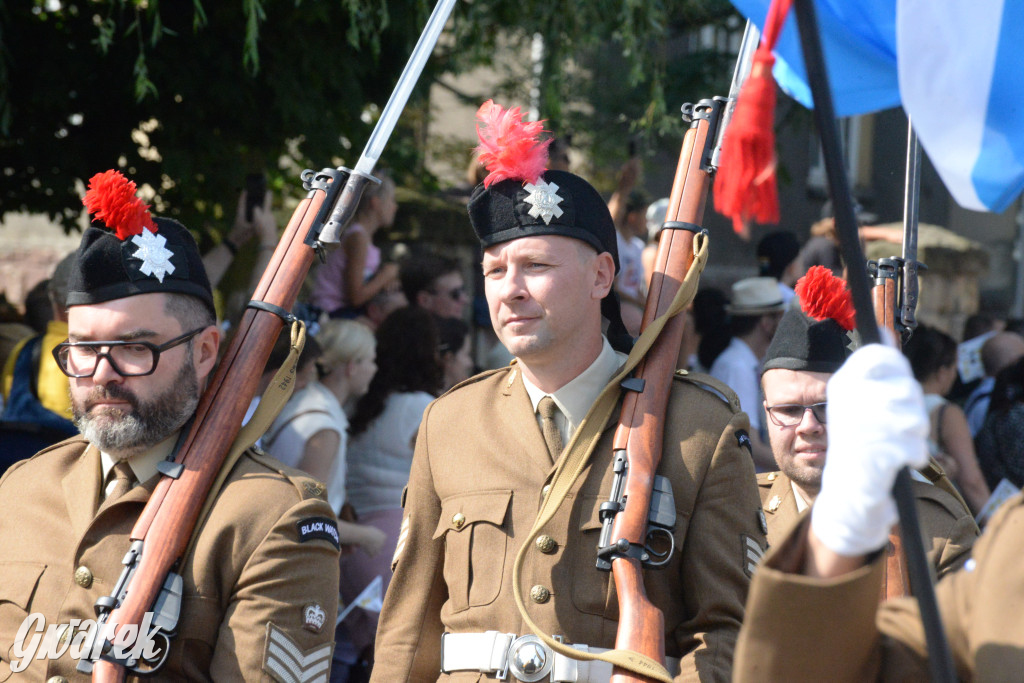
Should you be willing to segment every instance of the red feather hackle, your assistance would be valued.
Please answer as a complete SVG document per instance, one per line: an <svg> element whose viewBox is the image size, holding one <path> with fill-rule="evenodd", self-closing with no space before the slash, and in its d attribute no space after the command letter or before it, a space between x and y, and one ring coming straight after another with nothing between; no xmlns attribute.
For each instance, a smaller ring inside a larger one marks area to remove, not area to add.
<svg viewBox="0 0 1024 683"><path fill-rule="evenodd" d="M149 206L136 196L136 185L117 170L110 170L95 174L89 181L89 187L82 202L92 215L114 231L117 237L123 241L141 233L144 227L155 233L158 229L149 211Z"/></svg>
<svg viewBox="0 0 1024 683"><path fill-rule="evenodd" d="M483 180L484 188L508 178L535 184L547 168L550 139L542 141L538 138L543 131L543 121L527 122L522 121L523 114L518 106L506 109L488 99L478 110L476 116L478 122L476 128L480 143L477 149L480 161L490 173Z"/></svg>
<svg viewBox="0 0 1024 683"><path fill-rule="evenodd" d="M855 328L855 312L850 291L847 289L845 281L837 277L826 267L817 265L810 268L806 274L796 282L795 291L800 300L802 312L817 320L834 319L844 330L851 331Z"/></svg>

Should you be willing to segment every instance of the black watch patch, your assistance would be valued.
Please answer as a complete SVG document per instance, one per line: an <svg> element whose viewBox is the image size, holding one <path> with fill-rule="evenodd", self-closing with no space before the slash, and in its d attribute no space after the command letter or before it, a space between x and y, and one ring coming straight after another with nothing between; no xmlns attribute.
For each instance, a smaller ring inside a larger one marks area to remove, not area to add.
<svg viewBox="0 0 1024 683"><path fill-rule="evenodd" d="M311 517L298 521L296 524L300 542L306 542L312 540L326 540L333 544L335 548L340 550L340 542L338 529L336 521L330 518L324 517Z"/></svg>

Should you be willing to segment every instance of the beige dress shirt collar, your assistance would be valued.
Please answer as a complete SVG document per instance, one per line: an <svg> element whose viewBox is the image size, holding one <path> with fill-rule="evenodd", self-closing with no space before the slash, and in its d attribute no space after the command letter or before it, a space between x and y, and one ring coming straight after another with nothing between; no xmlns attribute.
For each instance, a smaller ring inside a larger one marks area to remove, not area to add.
<svg viewBox="0 0 1024 683"><path fill-rule="evenodd" d="M158 473L157 465L171 453L178 437L177 432L144 452L132 458L128 462L138 482L143 483ZM116 461L113 457L100 450L101 476L101 482L107 482L107 478ZM103 492L105 498L108 488L113 487L113 482L108 482Z"/></svg>
<svg viewBox="0 0 1024 683"><path fill-rule="evenodd" d="M536 415L540 399L547 395L551 396L559 410L554 417L564 444L568 444L572 435L604 387L626 360L626 355L613 350L606 338L602 338L602 349L595 361L578 376L553 393L547 394L534 385L523 374L523 382ZM538 413L537 420L540 425L540 417Z"/></svg>

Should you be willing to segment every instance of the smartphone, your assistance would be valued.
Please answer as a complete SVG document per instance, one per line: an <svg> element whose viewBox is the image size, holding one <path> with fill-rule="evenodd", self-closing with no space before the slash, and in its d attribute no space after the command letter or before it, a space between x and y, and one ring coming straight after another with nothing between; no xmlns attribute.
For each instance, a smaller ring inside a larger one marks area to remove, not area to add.
<svg viewBox="0 0 1024 683"><path fill-rule="evenodd" d="M262 173L247 174L246 181L246 188L247 198L245 210L246 221L252 221L253 217L253 208L258 206L263 207L267 187L266 176Z"/></svg>

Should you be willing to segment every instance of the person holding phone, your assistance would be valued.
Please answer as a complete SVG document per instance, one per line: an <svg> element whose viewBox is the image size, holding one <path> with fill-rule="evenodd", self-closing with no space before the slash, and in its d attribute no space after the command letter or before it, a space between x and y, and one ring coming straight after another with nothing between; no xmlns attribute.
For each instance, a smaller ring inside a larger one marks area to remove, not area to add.
<svg viewBox="0 0 1024 683"><path fill-rule="evenodd" d="M352 223L341 238L341 248L331 252L317 271L311 296L311 303L334 318L355 318L361 315L366 304L379 292L399 288L398 267L395 263L382 263L380 249L373 244L373 236L378 229L392 226L397 208L394 182L387 174L378 174L382 182L367 184Z"/></svg>

